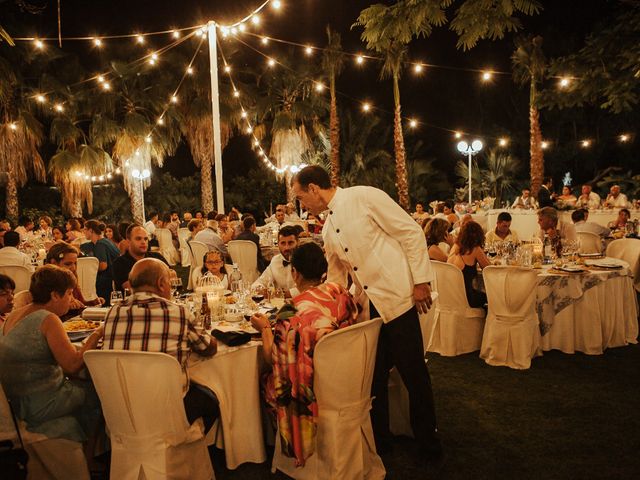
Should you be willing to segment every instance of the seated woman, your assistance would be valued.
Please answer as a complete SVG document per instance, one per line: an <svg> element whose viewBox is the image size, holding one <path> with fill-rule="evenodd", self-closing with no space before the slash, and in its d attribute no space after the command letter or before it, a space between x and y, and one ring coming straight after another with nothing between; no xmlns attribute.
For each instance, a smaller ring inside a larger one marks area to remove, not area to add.
<svg viewBox="0 0 640 480"><path fill-rule="evenodd" d="M66 238L67 242L77 246L87 241L87 240L83 231L83 226L79 220L75 218L70 218L67 222L65 226L66 230Z"/></svg>
<svg viewBox="0 0 640 480"><path fill-rule="evenodd" d="M424 229L428 250L429 258L436 261L447 262L448 256L447 252L443 248L447 244L449 248L453 243L453 237L449 233L450 223L442 218L432 218L426 225ZM444 242L444 245L439 245Z"/></svg>
<svg viewBox="0 0 640 480"><path fill-rule="evenodd" d="M106 226L105 234L105 238L111 241L117 248L122 239L120 235L116 225L114 224L110 224Z"/></svg>
<svg viewBox="0 0 640 480"><path fill-rule="evenodd" d="M313 354L316 343L323 335L355 323L358 313L357 306L348 292L338 284L323 281L328 266L322 250L317 244L311 242L299 246L293 252L291 258L293 280L301 293L292 299L293 304L282 307L278 313L274 334L267 316L256 313L251 319L252 325L262 333L264 360L272 366L272 373L266 378L265 399L277 419L283 453L290 457L295 457L297 465L304 465L306 460L312 454L316 419L318 411L313 389ZM290 359L296 359L293 365Z"/></svg>
<svg viewBox="0 0 640 480"><path fill-rule="evenodd" d="M84 442L95 427L100 414L99 403L90 383L71 380L65 375L76 373L84 366L83 352L94 349L103 335L103 327L99 328L90 335L83 346L78 348L71 343L59 317L67 313L76 281L71 272L53 265L44 265L33 274L29 290L34 302L10 312L0 331L0 380L18 418L25 421L29 431L43 434L50 438L61 438L77 442ZM86 463L82 465L64 465L70 469L66 478L88 478ZM81 467L85 475L73 470Z"/></svg>
<svg viewBox="0 0 640 480"><path fill-rule="evenodd" d="M630 219L631 215L629 209L623 208L619 210L617 219L609 223L608 226L611 230L625 230L627 224Z"/></svg>
<svg viewBox="0 0 640 480"><path fill-rule="evenodd" d="M203 258L203 264L200 270L195 270L192 279L195 285L202 276L209 275L216 277L220 280L221 284L225 289L229 289L229 282L223 258L220 252L216 250L213 250L206 253Z"/></svg>
<svg viewBox="0 0 640 480"><path fill-rule="evenodd" d="M463 273L466 295L469 305L473 308L483 307L487 302L486 293L473 289L473 282L477 274L476 264L483 268L490 264L490 263L483 250L484 244L484 233L481 226L476 221L470 221L463 225L448 258L448 263L452 264L459 268Z"/></svg>
<svg viewBox="0 0 640 480"><path fill-rule="evenodd" d="M14 306L14 298L15 282L11 278L4 274L0 274L0 327L6 319L7 314L8 314L13 310Z"/></svg>
<svg viewBox="0 0 640 480"><path fill-rule="evenodd" d="M573 195L569 186L565 185L562 189L562 194L558 198L558 203L565 206L574 207L576 206L577 198Z"/></svg>

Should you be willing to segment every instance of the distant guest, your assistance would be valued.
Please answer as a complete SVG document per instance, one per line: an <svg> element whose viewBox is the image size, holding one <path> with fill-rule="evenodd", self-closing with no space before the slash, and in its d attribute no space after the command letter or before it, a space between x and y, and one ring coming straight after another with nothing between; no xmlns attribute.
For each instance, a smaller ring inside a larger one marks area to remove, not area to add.
<svg viewBox="0 0 640 480"><path fill-rule="evenodd" d="M484 244L484 233L481 226L477 223L472 221L465 224L461 229L460 234L450 252L448 263L455 265L462 271L464 280L466 297L471 308L475 308L484 307L488 301L485 293L474 288L474 282L477 276L477 266L484 268L490 264L489 260L486 256L483 250Z"/></svg>

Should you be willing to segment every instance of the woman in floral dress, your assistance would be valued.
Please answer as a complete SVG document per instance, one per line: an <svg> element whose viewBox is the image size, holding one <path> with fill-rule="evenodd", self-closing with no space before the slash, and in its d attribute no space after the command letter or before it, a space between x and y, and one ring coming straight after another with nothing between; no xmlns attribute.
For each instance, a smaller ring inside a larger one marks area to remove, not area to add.
<svg viewBox="0 0 640 480"><path fill-rule="evenodd" d="M291 257L292 275L300 294L292 299L292 304L286 305L278 312L275 327L273 331L268 318L261 314L254 315L251 320L255 328L261 331L265 360L272 365L272 372L264 378L263 387L265 399L278 425L282 452L289 457L295 457L297 465L302 466L313 452L318 408L313 389L313 354L315 346L322 336L337 329L346 327L355 323L358 313L357 307L351 295L340 285L323 281L327 268L327 263L321 248L314 243L306 243L295 249Z"/></svg>

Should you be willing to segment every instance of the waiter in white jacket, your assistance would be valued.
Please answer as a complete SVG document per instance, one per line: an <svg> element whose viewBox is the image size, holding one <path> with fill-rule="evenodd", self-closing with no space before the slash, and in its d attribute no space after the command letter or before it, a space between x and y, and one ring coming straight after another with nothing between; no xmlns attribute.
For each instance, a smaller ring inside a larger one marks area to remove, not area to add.
<svg viewBox="0 0 640 480"><path fill-rule="evenodd" d="M434 279L422 230L412 218L384 192L373 187L359 186L345 189L332 187L328 173L320 166L307 166L292 179L292 190L305 208L315 215L328 210L323 230L323 238L328 264L328 281L336 282L346 287L350 276L355 285L359 303L370 307L370 318L380 316L384 321L380 334L372 390L374 398L372 409L372 424L379 453L390 450L390 439L387 390L389 371L393 365L397 368L409 393L411 424L415 439L420 442L426 459L437 460L441 454L441 447L436 432L436 419L430 377L424 358L424 351L418 313L426 313L432 304L429 282Z"/></svg>

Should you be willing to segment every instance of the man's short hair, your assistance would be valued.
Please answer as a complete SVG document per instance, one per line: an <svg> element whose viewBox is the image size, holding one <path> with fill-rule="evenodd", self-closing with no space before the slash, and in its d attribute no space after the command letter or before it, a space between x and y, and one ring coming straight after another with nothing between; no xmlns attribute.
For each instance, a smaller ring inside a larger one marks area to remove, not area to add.
<svg viewBox="0 0 640 480"><path fill-rule="evenodd" d="M630 211L626 208L621 208L619 211L619 213L623 212L627 214L626 215L630 217L631 216Z"/></svg>
<svg viewBox="0 0 640 480"><path fill-rule="evenodd" d="M154 211L153 211L149 213L148 217L150 220L154 218L155 217L159 217L159 213Z"/></svg>
<svg viewBox="0 0 640 480"><path fill-rule="evenodd" d="M531 189L530 187L525 187L521 190L524 192L525 191L529 191L530 193Z"/></svg>
<svg viewBox="0 0 640 480"><path fill-rule="evenodd" d="M575 223L586 220L587 216L587 210L583 209L578 209L573 212L572 211L571 218L574 223Z"/></svg>
<svg viewBox="0 0 640 480"><path fill-rule="evenodd" d="M317 165L312 165L304 168L293 177L292 182L297 182L303 189L307 189L310 184L315 184L321 189L325 190L331 188L331 181L328 172L323 168Z"/></svg>
<svg viewBox="0 0 640 480"><path fill-rule="evenodd" d="M513 220L512 219L511 215L507 212L500 212L497 218L497 222L510 222Z"/></svg>
<svg viewBox="0 0 640 480"><path fill-rule="evenodd" d="M190 232L192 232L202 223L200 219L193 219L188 222L187 227Z"/></svg>
<svg viewBox="0 0 640 480"><path fill-rule="evenodd" d="M538 216L541 216L549 218L556 221L558 220L558 213L556 209L552 207L544 207L538 210Z"/></svg>
<svg viewBox="0 0 640 480"><path fill-rule="evenodd" d="M20 234L14 231L7 231L4 235L4 245L8 247L17 247L20 243Z"/></svg>
<svg viewBox="0 0 640 480"><path fill-rule="evenodd" d="M2 274L0 274L0 289L5 290L15 290L15 283L12 278L6 275Z"/></svg>
<svg viewBox="0 0 640 480"><path fill-rule="evenodd" d="M206 214L206 219L209 220L215 220L218 214L218 212L214 210L211 211Z"/></svg>
<svg viewBox="0 0 640 480"><path fill-rule="evenodd" d="M133 223L129 225L126 230L126 237L129 241L131 238L132 231L134 230L134 229L139 227L145 230L146 231L143 226L136 223Z"/></svg>
<svg viewBox="0 0 640 480"><path fill-rule="evenodd" d="M299 234L297 229L292 225L286 225L279 230L278 234L278 238L282 237L295 236L297 240Z"/></svg>
<svg viewBox="0 0 640 480"><path fill-rule="evenodd" d="M243 225L243 229L246 231L250 230L252 226L256 224L255 218L251 216L247 216L245 215L242 221Z"/></svg>

